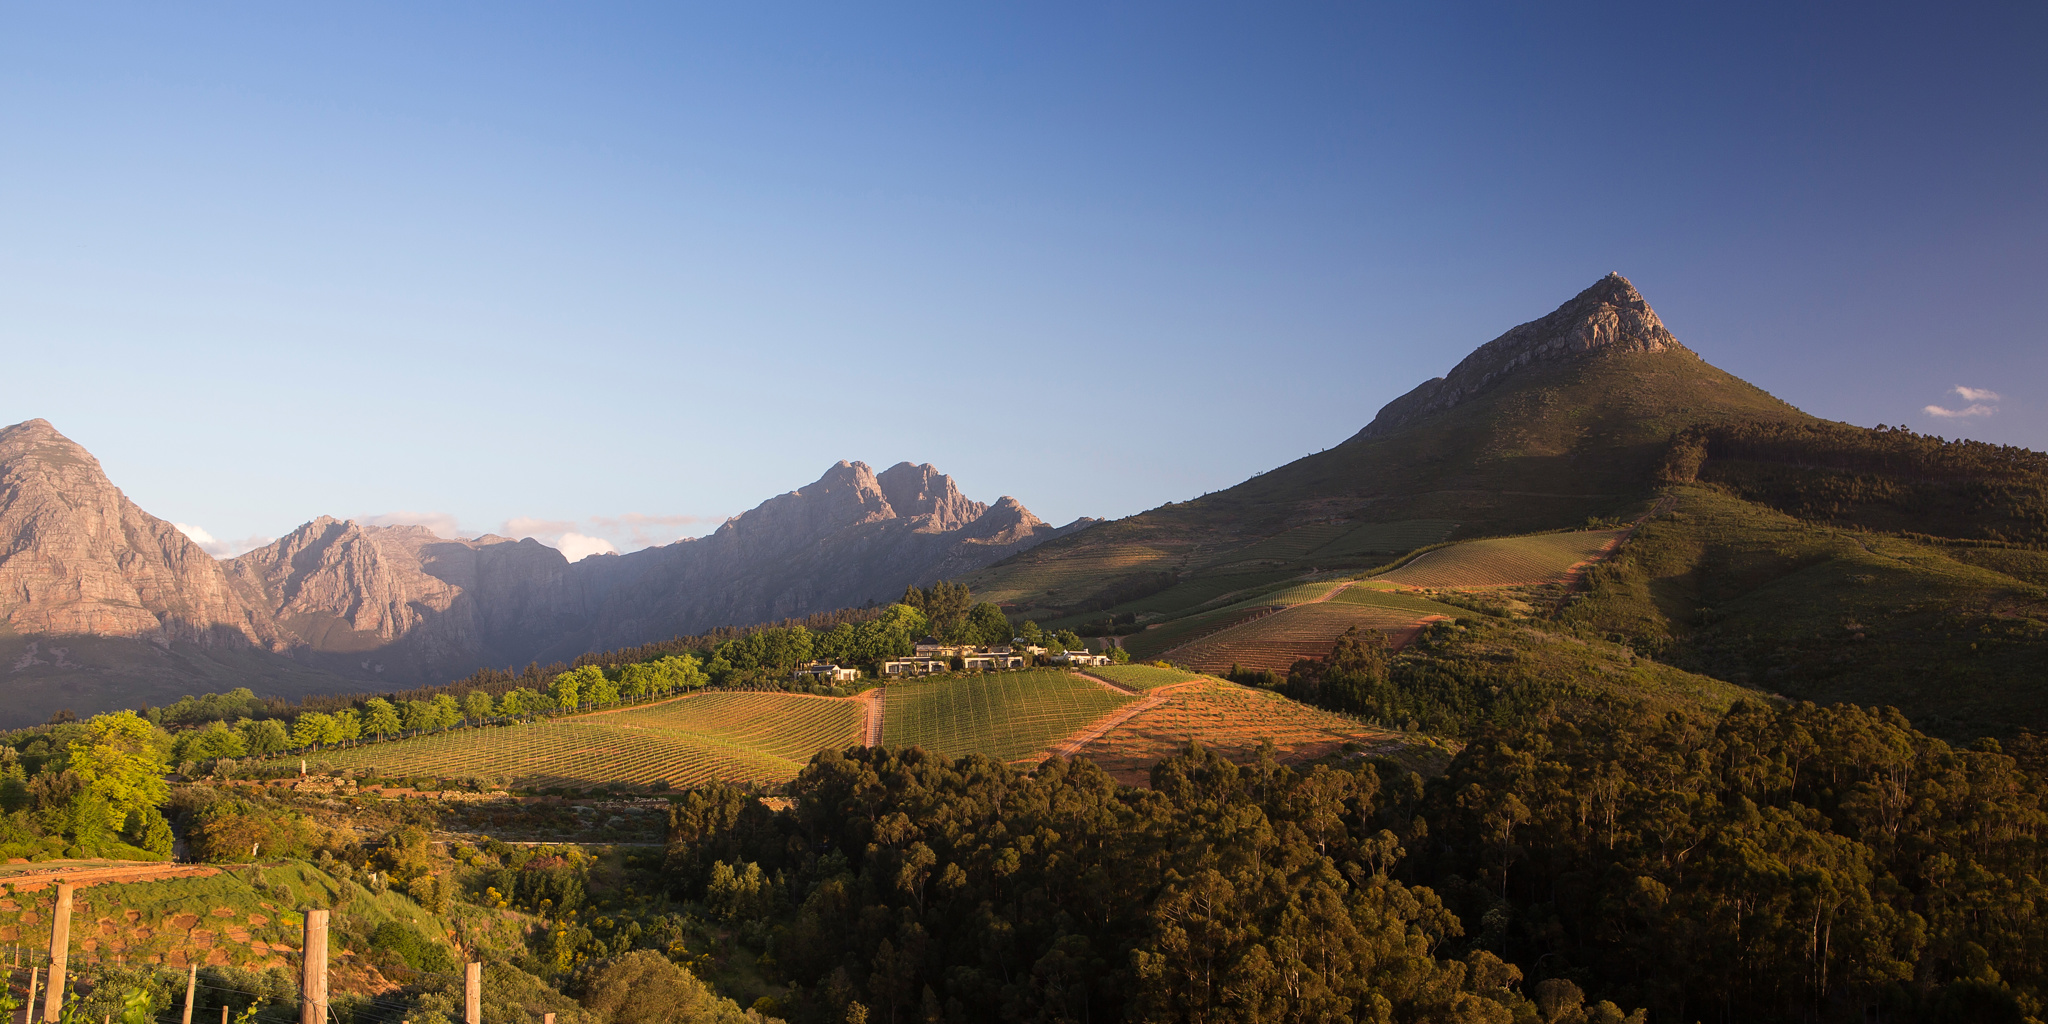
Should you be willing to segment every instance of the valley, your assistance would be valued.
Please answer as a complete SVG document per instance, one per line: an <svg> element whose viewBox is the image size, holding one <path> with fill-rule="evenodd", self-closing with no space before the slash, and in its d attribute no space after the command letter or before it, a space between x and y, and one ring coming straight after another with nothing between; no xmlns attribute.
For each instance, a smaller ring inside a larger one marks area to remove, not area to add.
<svg viewBox="0 0 2048 1024"><path fill-rule="evenodd" d="M1117 520L1048 528L1011 499L975 504L929 466L843 464L694 542L571 563L536 543L322 519L239 559L215 561L119 495L88 455L39 420L0 431L9 674L19 727L0 738L0 856L88 881L74 962L96 979L75 1005L109 1016L176 967L198 965L215 1005L283 1024L299 998L282 979L306 908L333 912L337 1002L351 1021L453 1024L468 961L488 964L489 1024L587 1012L618 971L659 978L714 1021L1174 1019L1292 991L1328 1019L1614 1022L1688 1018L1710 1004L1736 1019L2042 1019L2046 930L2036 897L2048 827L2048 706L2036 682L2048 655L2048 456L1817 420L1710 365L1671 336L1631 284L1612 275L1388 405L1349 441L1222 491ZM33 942L55 905L19 882L0 905L0 937Z"/></svg>

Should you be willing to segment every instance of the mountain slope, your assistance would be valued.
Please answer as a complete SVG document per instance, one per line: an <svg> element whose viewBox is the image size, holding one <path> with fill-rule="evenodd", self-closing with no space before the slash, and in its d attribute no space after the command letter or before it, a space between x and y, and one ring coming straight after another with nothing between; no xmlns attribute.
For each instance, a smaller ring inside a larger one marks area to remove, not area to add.
<svg viewBox="0 0 2048 1024"><path fill-rule="evenodd" d="M1418 530L1435 540L1533 531L1631 515L1645 508L1657 485L1655 472L1674 433L1691 425L1754 421L1805 422L1810 417L1701 359L1671 336L1632 284L1611 274L1541 319L1518 326L1474 352L1450 372L1396 399L1352 439L1214 494L1152 510L1031 551L970 577L971 585L1020 610L1052 616L1117 607L1143 593L1177 590L1203 601L1231 583L1249 587L1316 569L1365 568L1411 548Z"/></svg>

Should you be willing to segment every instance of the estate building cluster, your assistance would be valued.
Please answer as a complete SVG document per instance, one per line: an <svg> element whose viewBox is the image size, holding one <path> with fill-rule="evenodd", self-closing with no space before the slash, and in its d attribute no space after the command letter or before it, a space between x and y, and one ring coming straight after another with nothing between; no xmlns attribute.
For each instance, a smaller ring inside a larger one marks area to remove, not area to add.
<svg viewBox="0 0 2048 1024"><path fill-rule="evenodd" d="M1082 651L1059 651L1048 654L1048 648L1016 639L1009 645L989 646L944 643L928 636L916 644L912 656L883 660L877 667L880 675L887 677L915 677L956 670L973 672L1030 667L1036 658L1044 657L1052 664L1080 667L1109 665L1110 656ZM828 684L857 681L860 677L860 670L828 662L815 662L795 670L796 678Z"/></svg>

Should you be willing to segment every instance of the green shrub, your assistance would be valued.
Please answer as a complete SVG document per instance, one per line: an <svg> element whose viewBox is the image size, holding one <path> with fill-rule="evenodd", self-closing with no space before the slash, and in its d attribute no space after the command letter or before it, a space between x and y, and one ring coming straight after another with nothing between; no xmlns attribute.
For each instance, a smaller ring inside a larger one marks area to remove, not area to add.
<svg viewBox="0 0 2048 1024"><path fill-rule="evenodd" d="M415 970L439 973L453 973L457 966L446 949L421 935L417 931L395 922L386 922L378 927L370 937L372 947L393 953Z"/></svg>

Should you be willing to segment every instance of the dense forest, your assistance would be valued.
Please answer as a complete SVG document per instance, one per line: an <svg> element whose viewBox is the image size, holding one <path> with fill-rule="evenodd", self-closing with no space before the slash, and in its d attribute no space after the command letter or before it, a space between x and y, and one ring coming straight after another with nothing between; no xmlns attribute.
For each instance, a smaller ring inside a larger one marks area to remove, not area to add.
<svg viewBox="0 0 2048 1024"><path fill-rule="evenodd" d="M1701 482L1718 486L1737 496L1812 521L1893 532L2036 545L2048 540L2048 455L2020 447L1921 435L1902 427L1865 428L1823 421L1800 423L1754 422L1690 429L1674 439L1659 474L1665 483Z"/></svg>
<svg viewBox="0 0 2048 1024"><path fill-rule="evenodd" d="M777 972L796 986L791 1019L839 1022L857 1002L872 1020L1500 1021L1757 1020L2017 1021L2041 1016L2048 933L2043 884L2044 783L1989 741L1961 750L1915 731L1894 713L1847 707L1742 705L1721 716L1610 706L1596 714L1537 716L1514 728L1486 727L1440 778L1425 779L1386 761L1292 769L1267 760L1235 766L1197 748L1157 765L1150 790L1119 788L1089 764L1049 762L1031 773L973 758L948 763L916 751L855 750L822 756L791 786L792 808L776 813L735 788L690 793L673 810L667 874L680 893L755 920Z"/></svg>

